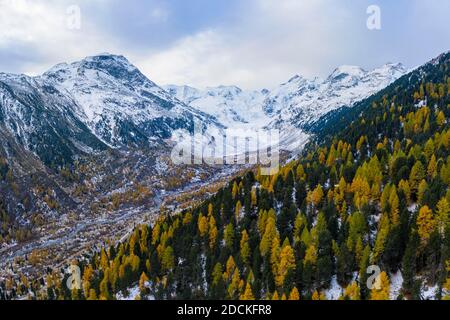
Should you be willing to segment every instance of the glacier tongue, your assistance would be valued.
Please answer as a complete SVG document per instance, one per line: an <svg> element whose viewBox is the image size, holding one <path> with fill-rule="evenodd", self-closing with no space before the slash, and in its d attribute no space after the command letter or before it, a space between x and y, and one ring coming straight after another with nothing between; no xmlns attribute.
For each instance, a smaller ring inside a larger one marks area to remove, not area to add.
<svg viewBox="0 0 450 320"><path fill-rule="evenodd" d="M258 128L264 127L268 123L269 118L261 109L267 94L262 91L244 91L235 86L226 86L214 87L203 89L198 89L187 86L180 86L170 85L163 88L175 97L196 109L211 115L215 117L220 123L229 128L235 127Z"/></svg>

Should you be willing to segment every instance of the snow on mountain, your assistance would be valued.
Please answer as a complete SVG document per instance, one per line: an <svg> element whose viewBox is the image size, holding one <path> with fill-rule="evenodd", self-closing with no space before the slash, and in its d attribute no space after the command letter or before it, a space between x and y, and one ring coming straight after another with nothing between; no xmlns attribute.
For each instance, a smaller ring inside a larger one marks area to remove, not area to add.
<svg viewBox="0 0 450 320"><path fill-rule="evenodd" d="M317 78L311 80L297 76L272 90L245 91L235 86L222 86L214 88L198 89L186 86L174 86L160 87L145 76L123 56L103 54L69 64L65 63L57 65L39 77L30 77L22 75L0 74L0 123L8 129L18 142L47 162L57 159L62 163L74 158L79 153L87 153L108 148L159 146L166 145L166 140L194 131L194 123L199 122L208 137L203 144L210 145L214 142L212 137L219 137L224 134L223 128L227 128L236 133L272 129L279 129L282 148L292 150L300 148L309 137L304 128L326 114L343 106L350 106L379 91L404 74L405 70L401 64L389 64L368 72L361 68L352 66L341 66L324 80ZM222 148L220 141L216 141L218 151Z"/></svg>
<svg viewBox="0 0 450 320"><path fill-rule="evenodd" d="M0 128L4 133L5 139L0 142L0 148L4 149L6 154L12 154L8 151L11 144L17 144L34 153L44 162L48 164L64 163L82 153L105 150L107 146L102 143L74 113L77 106L71 96L57 90L53 85L39 78L34 78L21 75L15 75L0 73Z"/></svg>
<svg viewBox="0 0 450 320"><path fill-rule="evenodd" d="M44 163L62 165L72 161L81 155L113 148L169 146L169 141L177 131L194 132L194 122L202 123L202 130L220 133L223 127L214 117L187 105L175 98L146 77L123 56L103 54L69 64L64 63L57 65L41 76L29 77L24 75L0 74L0 129L8 132L14 142L35 153Z"/></svg>
<svg viewBox="0 0 450 320"><path fill-rule="evenodd" d="M74 99L79 107L78 115L101 140L111 146L134 144L147 144L149 139L156 141L170 138L174 130L181 129L192 131L194 118L209 125L217 125L211 117L198 111L176 99L154 83L145 76L123 56L105 54L100 56L89 57L81 61L70 64L59 64L44 74L41 78L51 83L60 90L69 93Z"/></svg>
<svg viewBox="0 0 450 320"><path fill-rule="evenodd" d="M256 130L279 129L283 148L294 150L302 146L309 136L304 131L305 126L315 122L322 116L344 106L351 106L384 88L407 72L401 64L387 64L370 72L355 66L342 66L333 71L326 79L307 79L297 75L292 78L287 82L270 91L265 89L260 91L244 91L234 86L222 86L214 88L199 89L187 86L177 86L173 85L165 86L164 89L177 99L197 109L216 117L225 127L234 129L247 128Z"/></svg>
<svg viewBox="0 0 450 320"><path fill-rule="evenodd" d="M386 87L393 82L406 73L406 69L400 64L388 64L371 71L366 71L361 68L353 66L342 66L333 71L331 75L324 80L317 78L310 80L297 76L293 78L288 82L273 90L265 101L264 110L271 116L272 120L269 126L281 128L288 123L295 127L301 128L316 121L322 116L332 111L344 106L351 107L356 103L372 95Z"/></svg>
<svg viewBox="0 0 450 320"><path fill-rule="evenodd" d="M245 91L235 86L222 86L214 88L198 89L187 86L180 86L170 85L163 88L175 97L196 109L213 116L222 124L227 127L234 127L238 126L242 127L261 128L267 123L269 119L265 113L261 112L261 108L267 93L264 91Z"/></svg>

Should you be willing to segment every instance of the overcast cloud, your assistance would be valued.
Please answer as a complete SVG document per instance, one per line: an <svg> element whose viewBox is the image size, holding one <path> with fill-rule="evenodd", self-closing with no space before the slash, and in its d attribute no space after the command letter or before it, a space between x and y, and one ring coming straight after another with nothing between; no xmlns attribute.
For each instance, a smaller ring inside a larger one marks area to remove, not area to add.
<svg viewBox="0 0 450 320"><path fill-rule="evenodd" d="M411 68L423 63L449 48L450 40L450 0L382 0L378 1L292 0L168 0L0 0L0 71L17 73L40 74L55 64L105 52L124 55L154 81L160 84L187 84L198 87L235 84L245 88L273 87L297 74L308 77L325 76L338 66L344 64L358 65L368 69L390 62L401 62ZM367 7L374 4L381 8L381 30L367 30ZM72 5L78 5L81 10L81 29L67 28L68 15L67 9Z"/></svg>

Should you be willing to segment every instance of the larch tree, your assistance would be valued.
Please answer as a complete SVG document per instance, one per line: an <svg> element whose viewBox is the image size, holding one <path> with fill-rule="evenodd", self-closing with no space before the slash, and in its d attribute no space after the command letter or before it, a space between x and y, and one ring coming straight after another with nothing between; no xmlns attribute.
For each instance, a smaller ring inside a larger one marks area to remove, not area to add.
<svg viewBox="0 0 450 320"><path fill-rule="evenodd" d="M324 196L324 193L321 185L319 184L316 188L312 193L311 198L311 200L315 207L318 207L322 201Z"/></svg>
<svg viewBox="0 0 450 320"><path fill-rule="evenodd" d="M87 300L94 301L98 300L97 295L95 289L90 289L89 292L87 299Z"/></svg>
<svg viewBox="0 0 450 320"><path fill-rule="evenodd" d="M420 182L417 193L417 199L419 204L423 204L424 197L429 187L428 184L425 179Z"/></svg>
<svg viewBox="0 0 450 320"><path fill-rule="evenodd" d="M295 286L291 291L289 295L289 300L293 301L297 301L300 300L300 295L298 290Z"/></svg>
<svg viewBox="0 0 450 320"><path fill-rule="evenodd" d="M409 178L409 182L411 190L413 193L417 193L419 186L420 182L424 179L425 175L425 170L423 164L419 161L417 161L413 167L410 174Z"/></svg>
<svg viewBox="0 0 450 320"><path fill-rule="evenodd" d="M418 233L421 240L422 244L426 244L430 238L430 237L436 226L436 222L433 216L433 212L432 211L428 206L425 206L420 209L418 217L417 216L417 221Z"/></svg>
<svg viewBox="0 0 450 320"><path fill-rule="evenodd" d="M205 237L208 233L208 220L206 216L200 215L198 219L198 229L201 237Z"/></svg>
<svg viewBox="0 0 450 320"><path fill-rule="evenodd" d="M149 282L149 279L147 275L143 272L142 273L139 280L139 287L141 294L142 295L145 291L147 287L147 283Z"/></svg>
<svg viewBox="0 0 450 320"><path fill-rule="evenodd" d="M389 278L386 272L382 271L384 272L381 272L376 281L371 291L371 300L389 300L390 296L390 283Z"/></svg>
<svg viewBox="0 0 450 320"><path fill-rule="evenodd" d="M239 272L240 271L236 268L231 279L231 281L227 290L228 294L228 297L233 300L237 298L240 290L240 286L241 280Z"/></svg>
<svg viewBox="0 0 450 320"><path fill-rule="evenodd" d="M280 300L279 297L278 293L279 292L275 291L272 297L273 302L274 301L276 301Z"/></svg>
<svg viewBox="0 0 450 320"><path fill-rule="evenodd" d="M250 254L251 252L250 251L251 249L249 243L249 236L246 230L245 229L242 233L242 235L240 243L240 252L242 260L245 263L243 264L248 264L249 262Z"/></svg>
<svg viewBox="0 0 450 320"><path fill-rule="evenodd" d="M316 290L316 292L315 290L312 296L312 300L315 301L323 301L327 300L325 294L322 292L318 293L320 292Z"/></svg>
<svg viewBox="0 0 450 320"><path fill-rule="evenodd" d="M399 200L395 186L392 186L389 200L390 206L390 213L391 221L394 226L398 225L400 221L399 212Z"/></svg>
<svg viewBox="0 0 450 320"><path fill-rule="evenodd" d="M214 267L213 269L212 276L212 284L213 286L217 286L223 278L223 273L222 275L223 269L222 264L218 262Z"/></svg>
<svg viewBox="0 0 450 320"><path fill-rule="evenodd" d="M432 179L436 177L437 175L437 163L436 156L433 154L430 161L429 162L427 170L428 177Z"/></svg>
<svg viewBox="0 0 450 320"><path fill-rule="evenodd" d="M232 190L232 195L233 199L236 199L239 193L239 187L236 181L233 183Z"/></svg>
<svg viewBox="0 0 450 320"><path fill-rule="evenodd" d="M389 218L387 214L383 214L380 220L379 225L378 231L373 251L372 260L372 262L376 263L380 257L384 250L386 241L389 234L390 228L390 223Z"/></svg>
<svg viewBox="0 0 450 320"><path fill-rule="evenodd" d="M407 203L408 201L408 204L411 199L411 191L409 183L407 180L403 180L403 178L399 183L398 187L399 191L402 191L405 196Z"/></svg>
<svg viewBox="0 0 450 320"><path fill-rule="evenodd" d="M278 234L273 240L272 242L272 246L270 254L270 263L272 268L272 272L275 276L277 273L278 268L280 261L280 252L281 254L280 240Z"/></svg>
<svg viewBox="0 0 450 320"><path fill-rule="evenodd" d="M437 119L436 120L438 125L442 127L446 122L446 118L444 113L441 111L440 111L437 116Z"/></svg>
<svg viewBox="0 0 450 320"><path fill-rule="evenodd" d="M166 247L163 253L161 261L161 265L163 269L163 270L168 271L172 270L175 266L175 259L173 247L169 246L167 247Z"/></svg>
<svg viewBox="0 0 450 320"><path fill-rule="evenodd" d="M267 220L267 222L264 234L261 240L260 245L261 256L266 256L270 251L272 247L272 243L273 241L276 237L278 232L276 228L276 223L274 218L270 216Z"/></svg>
<svg viewBox="0 0 450 320"><path fill-rule="evenodd" d="M250 301L255 300L255 298L252 291L251 285L248 283L247 282L246 287L244 293L240 296L240 300L246 301Z"/></svg>
<svg viewBox="0 0 450 320"><path fill-rule="evenodd" d="M209 245L211 250L213 250L215 247L217 243L218 231L216 224L215 218L211 215L209 221Z"/></svg>
<svg viewBox="0 0 450 320"><path fill-rule="evenodd" d="M361 300L360 288L359 287L356 281L354 281L345 289L343 299L346 300Z"/></svg>
<svg viewBox="0 0 450 320"><path fill-rule="evenodd" d="M283 286L285 281L286 277L289 273L294 271L296 266L295 259L294 251L290 245L289 244L285 246L284 246L281 251L279 260L278 269L275 278L276 285L279 287Z"/></svg>
<svg viewBox="0 0 450 320"><path fill-rule="evenodd" d="M240 201L239 200L236 204L235 210L235 214L236 222L239 222L241 217L242 207L242 205Z"/></svg>

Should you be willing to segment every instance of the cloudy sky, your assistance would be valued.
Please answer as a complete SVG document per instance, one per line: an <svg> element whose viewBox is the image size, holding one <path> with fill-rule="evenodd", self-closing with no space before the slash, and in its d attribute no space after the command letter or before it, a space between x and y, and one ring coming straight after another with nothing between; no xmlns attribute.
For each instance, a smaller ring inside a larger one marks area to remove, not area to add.
<svg viewBox="0 0 450 320"><path fill-rule="evenodd" d="M0 71L35 75L43 72L55 64L77 60L87 56L107 52L124 55L137 66L151 79L160 84L186 84L200 87L235 84L245 88L270 88L298 74L308 77L329 75L335 67L343 64L358 65L368 69L390 62L401 62L410 68L420 65L442 52L450 49L450 1L444 0L199 0L0 0ZM381 30L368 30L367 25L367 7L377 4L381 10ZM77 19L79 7L81 20Z"/></svg>

